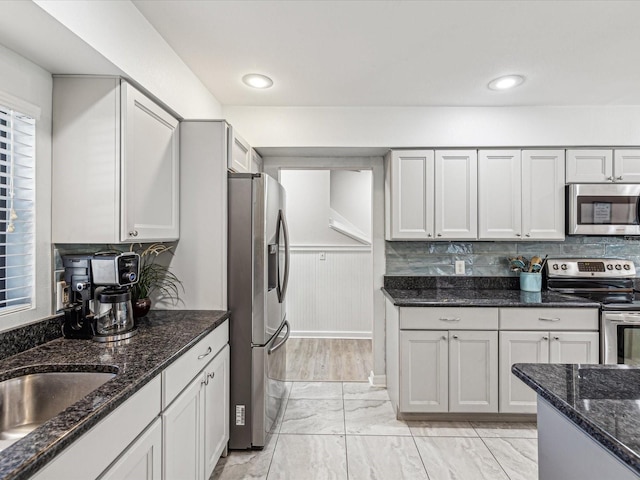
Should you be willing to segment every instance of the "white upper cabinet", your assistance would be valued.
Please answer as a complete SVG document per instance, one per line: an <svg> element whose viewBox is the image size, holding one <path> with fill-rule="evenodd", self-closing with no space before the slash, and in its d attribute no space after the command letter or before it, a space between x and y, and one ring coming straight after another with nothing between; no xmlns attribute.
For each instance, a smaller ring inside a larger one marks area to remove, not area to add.
<svg viewBox="0 0 640 480"><path fill-rule="evenodd" d="M564 150L488 150L479 152L479 184L478 188L479 230L479 238L489 240L563 240L565 233L564 189Z"/></svg>
<svg viewBox="0 0 640 480"><path fill-rule="evenodd" d="M477 154L475 150L453 151L444 150L435 152L435 233L437 239L475 239L477 235Z"/></svg>
<svg viewBox="0 0 640 480"><path fill-rule="evenodd" d="M387 157L385 186L386 190L386 239L391 240L428 240L475 239L477 235L477 155L475 150L409 150L405 151L392 151Z"/></svg>
<svg viewBox="0 0 640 480"><path fill-rule="evenodd" d="M611 182L614 180L613 163L613 151L610 149L568 149L566 152L566 177L567 183L594 183Z"/></svg>
<svg viewBox="0 0 640 480"><path fill-rule="evenodd" d="M399 240L430 239L434 237L433 223L434 207L434 152L430 150L409 150L405 151L392 151L387 159L387 174L385 180L387 211L387 239Z"/></svg>
<svg viewBox="0 0 640 480"><path fill-rule="evenodd" d="M236 132L234 128L230 126L228 132L229 138L228 161L228 169L234 172L241 173L250 173L252 170L252 150L248 142L247 142Z"/></svg>
<svg viewBox="0 0 640 480"><path fill-rule="evenodd" d="M253 149L251 149L251 170L253 173L257 173L262 172L263 168L263 160L261 156Z"/></svg>
<svg viewBox="0 0 640 480"><path fill-rule="evenodd" d="M640 149L616 149L614 152L614 166L613 170L615 182L626 183L640 183Z"/></svg>
<svg viewBox="0 0 640 480"><path fill-rule="evenodd" d="M521 150L483 150L479 151L478 183L479 239L503 239L516 240L522 238L521 205Z"/></svg>
<svg viewBox="0 0 640 480"><path fill-rule="evenodd" d="M560 240L565 238L565 171L564 150L522 150L522 228L523 240Z"/></svg>
<svg viewBox="0 0 640 480"><path fill-rule="evenodd" d="M52 235L54 243L105 243L171 241L179 238L179 169L178 120L128 83L116 77L86 77L63 76L54 78L53 99L53 124Z"/></svg>

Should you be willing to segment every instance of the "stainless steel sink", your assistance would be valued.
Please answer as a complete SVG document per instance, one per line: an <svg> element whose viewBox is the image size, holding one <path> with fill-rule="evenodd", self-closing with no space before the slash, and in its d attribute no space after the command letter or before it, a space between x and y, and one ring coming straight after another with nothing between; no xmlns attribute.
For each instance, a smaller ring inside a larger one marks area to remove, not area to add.
<svg viewBox="0 0 640 480"><path fill-rule="evenodd" d="M16 440L24 436L42 424L79 400L115 376L115 373L92 372L48 372L24 375L0 382L0 440Z"/></svg>

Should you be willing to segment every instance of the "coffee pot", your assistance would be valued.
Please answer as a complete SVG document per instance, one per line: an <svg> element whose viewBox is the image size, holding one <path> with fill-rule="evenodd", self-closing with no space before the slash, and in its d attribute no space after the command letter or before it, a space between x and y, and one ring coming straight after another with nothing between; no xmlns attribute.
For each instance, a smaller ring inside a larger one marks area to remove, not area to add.
<svg viewBox="0 0 640 480"><path fill-rule="evenodd" d="M69 303L64 308L63 334L67 338L90 338L96 341L105 342L127 339L137 333L133 315L130 288L138 282L140 258L136 252L125 252L123 253L107 253L63 255L63 265L65 269L65 281L70 287Z"/></svg>

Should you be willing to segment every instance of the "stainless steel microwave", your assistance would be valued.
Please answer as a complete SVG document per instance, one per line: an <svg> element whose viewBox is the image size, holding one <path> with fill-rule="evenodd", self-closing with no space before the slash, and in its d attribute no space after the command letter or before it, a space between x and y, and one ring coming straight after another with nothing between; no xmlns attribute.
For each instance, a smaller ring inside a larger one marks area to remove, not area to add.
<svg viewBox="0 0 640 480"><path fill-rule="evenodd" d="M567 187L568 196L567 201L567 234L572 235L640 235L640 184L572 184Z"/></svg>

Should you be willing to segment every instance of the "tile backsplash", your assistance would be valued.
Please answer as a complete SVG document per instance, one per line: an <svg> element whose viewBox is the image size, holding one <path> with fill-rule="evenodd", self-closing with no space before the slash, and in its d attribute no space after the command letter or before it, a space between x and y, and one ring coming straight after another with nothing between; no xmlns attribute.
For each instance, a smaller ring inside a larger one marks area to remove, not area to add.
<svg viewBox="0 0 640 480"><path fill-rule="evenodd" d="M602 237L590 236L571 236L560 242L482 242L478 241L418 242L386 241L386 275L410 275L451 276L455 274L455 261L465 261L465 276L516 276L508 267L507 257L522 255L528 258L534 255L543 257L547 254L551 257L615 257L633 260L640 277L640 238L611 236Z"/></svg>

